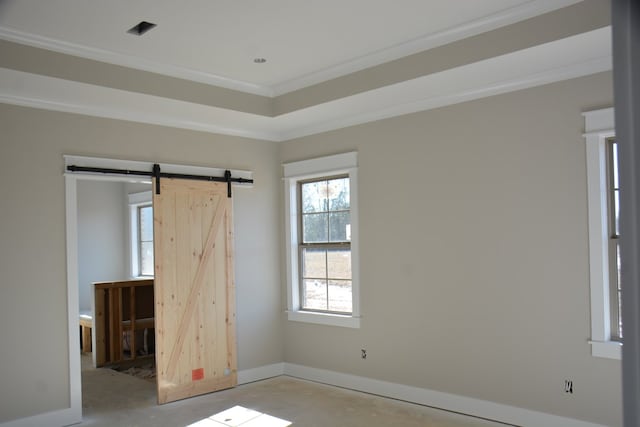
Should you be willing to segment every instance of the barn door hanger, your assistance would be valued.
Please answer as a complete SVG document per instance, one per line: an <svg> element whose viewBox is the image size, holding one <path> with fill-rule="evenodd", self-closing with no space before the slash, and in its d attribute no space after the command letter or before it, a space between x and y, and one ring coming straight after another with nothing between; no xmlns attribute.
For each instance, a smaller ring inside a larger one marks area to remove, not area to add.
<svg viewBox="0 0 640 427"><path fill-rule="evenodd" d="M142 171L119 169L115 169L91 167L85 167L73 165L67 166L67 170L73 172L89 172L109 174L136 175L153 177L156 181L156 194L160 194L160 178L174 178L195 180L219 182L227 182L227 194L230 199L232 196L231 183L253 183L254 179L236 178L232 177L231 170L225 170L224 176L220 177L200 175L194 175L162 172L159 164L154 164L152 171Z"/></svg>

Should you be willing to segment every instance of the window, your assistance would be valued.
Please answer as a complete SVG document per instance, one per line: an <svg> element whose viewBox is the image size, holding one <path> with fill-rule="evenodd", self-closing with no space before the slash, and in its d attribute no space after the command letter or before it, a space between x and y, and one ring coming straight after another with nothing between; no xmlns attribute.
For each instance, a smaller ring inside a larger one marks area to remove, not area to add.
<svg viewBox="0 0 640 427"><path fill-rule="evenodd" d="M285 174L287 253L288 320L358 328L360 323L359 308L357 200L357 152L338 155L285 164L284 169Z"/></svg>
<svg viewBox="0 0 640 427"><path fill-rule="evenodd" d="M299 233L302 237L299 246L301 266L300 270L301 302L302 309L351 314L352 310L352 299L350 198L349 176L332 178L323 178L299 183Z"/></svg>
<svg viewBox="0 0 640 427"><path fill-rule="evenodd" d="M607 182L608 196L607 200L608 226L609 282L610 296L611 338L614 340L622 340L622 335L621 301L620 272L621 263L620 256L619 231L619 185L618 162L618 145L612 137L606 140L607 156Z"/></svg>
<svg viewBox="0 0 640 427"><path fill-rule="evenodd" d="M131 247L131 277L151 277L154 275L153 240L153 210L151 202L151 191L129 194L130 225Z"/></svg>
<svg viewBox="0 0 640 427"><path fill-rule="evenodd" d="M622 325L620 310L620 275L618 155L615 139L613 108L584 113L587 165L588 211L589 231L589 253L591 304L591 342L593 356L620 359L621 355Z"/></svg>

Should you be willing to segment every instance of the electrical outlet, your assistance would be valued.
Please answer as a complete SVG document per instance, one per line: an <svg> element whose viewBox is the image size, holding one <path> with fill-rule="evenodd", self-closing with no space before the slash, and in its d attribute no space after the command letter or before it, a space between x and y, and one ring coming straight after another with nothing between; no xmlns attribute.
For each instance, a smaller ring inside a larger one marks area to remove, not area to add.
<svg viewBox="0 0 640 427"><path fill-rule="evenodd" d="M573 394L573 381L568 379L564 381L564 389L565 393L569 394Z"/></svg>
<svg viewBox="0 0 640 427"><path fill-rule="evenodd" d="M367 353L366 349L361 349L361 357L362 359L366 359L367 357Z"/></svg>

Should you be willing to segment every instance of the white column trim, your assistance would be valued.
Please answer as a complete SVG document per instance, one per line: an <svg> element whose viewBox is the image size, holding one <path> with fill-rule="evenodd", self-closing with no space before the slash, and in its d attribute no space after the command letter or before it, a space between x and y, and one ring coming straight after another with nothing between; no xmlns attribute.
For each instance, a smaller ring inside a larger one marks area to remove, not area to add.
<svg viewBox="0 0 640 427"><path fill-rule="evenodd" d="M69 347L69 391L70 405L68 417L75 422L81 421L82 403L80 361L80 345L78 324L79 314L78 265L78 261L77 257L67 257L67 300ZM77 230L77 185L75 177L65 177L66 242L67 252L71 251L77 253L78 249Z"/></svg>

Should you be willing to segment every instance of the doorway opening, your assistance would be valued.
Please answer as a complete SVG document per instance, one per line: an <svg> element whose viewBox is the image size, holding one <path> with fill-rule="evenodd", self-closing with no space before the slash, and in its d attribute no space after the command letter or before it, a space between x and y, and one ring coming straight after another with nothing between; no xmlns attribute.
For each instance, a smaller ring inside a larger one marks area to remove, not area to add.
<svg viewBox="0 0 640 427"><path fill-rule="evenodd" d="M143 402L156 401L154 346L153 253L153 223L150 181L108 180L85 177L77 182L78 305L81 357L82 405L89 414L105 406L124 406L133 399ZM127 379L125 373L133 377Z"/></svg>
<svg viewBox="0 0 640 427"><path fill-rule="evenodd" d="M181 325L170 338L166 337L164 343L152 343L159 351L166 347L171 354L162 384L157 379L154 388L154 404L160 390L164 390L165 399L157 399L161 402L176 398L171 390L178 385L171 376L183 378L181 371L187 369L191 374L188 378L188 382L194 383L199 393L219 389L226 384L236 384L237 368L235 358L235 332L224 339L221 334L218 343L228 343L220 353L225 357L224 367L201 365L196 350L189 350L198 364L189 362L185 367L174 355L186 351L186 346L197 342L197 338L181 339L183 329L194 330L187 322L198 322L200 310L218 312L217 307L198 307L199 301L188 289L197 289L199 293L209 288L207 283L214 283L216 279L202 272L213 271L203 261L195 264L187 262L174 264L187 268L184 272L187 276L191 274L193 280L190 288L181 289L175 288L168 296L184 291L184 304L179 304L190 309L180 314ZM133 178L128 176L68 171L65 175L66 197L67 265L68 316L69 322L69 375L71 410L79 422L82 418L82 410L81 339L79 331L80 297L80 260L78 208L78 193L83 191L83 181L117 182L121 185L125 182L144 182L148 185L149 177ZM186 198L193 196L188 191L195 191L191 209L202 210L202 218L209 217L206 221L198 221L201 229L190 233L180 233L181 236L190 236L191 241L216 242L217 248L227 248L226 253L202 249L195 257L225 268L233 266L229 253L233 236L231 222L231 200L228 196L228 183L213 182L200 185L185 184L176 188L187 188ZM144 162L72 156L65 156L65 166L74 165L90 167L135 170L150 170L155 164ZM225 174L225 169L180 165L160 164L165 173L218 176ZM221 292L219 301L233 301L233 290L232 270L226 270L220 277L232 278L227 285L221 283L214 292ZM181 207L187 206L178 199L164 199L165 215L180 211L176 219L191 217ZM252 171L230 171L234 176L246 180L233 183L251 187ZM234 330L235 322L221 322L217 330L226 334ZM129 346L129 356L138 354L131 351L132 343L138 350L145 348L144 343L135 346L137 338L132 335ZM169 256L170 264L186 257L163 251L162 256ZM226 313L220 312L220 319L235 319L235 312ZM178 389L193 389L193 384L180 384ZM163 185L168 185L173 178L164 176ZM235 309L232 304L226 303L219 306ZM92 348L95 348L95 334L91 338ZM154 294L158 293L156 286L157 276L154 280ZM98 259L102 262L112 257L105 256ZM204 193L196 194L202 187L206 188ZM208 193L214 188L215 195ZM131 252L124 248L123 253ZM158 223L163 224L161 217Z"/></svg>

